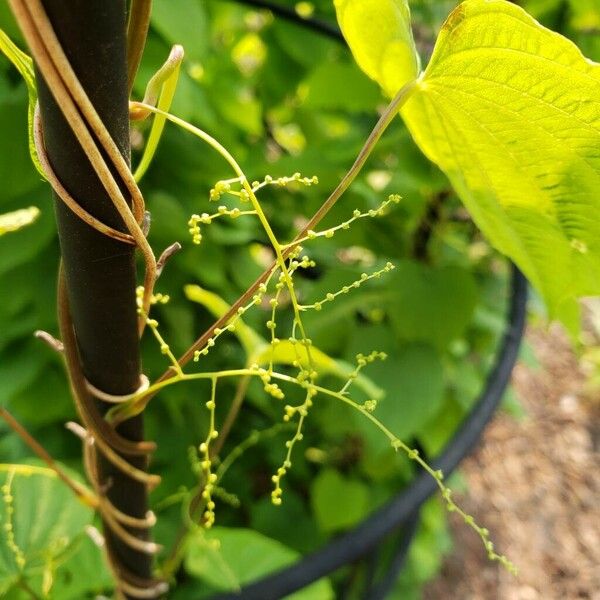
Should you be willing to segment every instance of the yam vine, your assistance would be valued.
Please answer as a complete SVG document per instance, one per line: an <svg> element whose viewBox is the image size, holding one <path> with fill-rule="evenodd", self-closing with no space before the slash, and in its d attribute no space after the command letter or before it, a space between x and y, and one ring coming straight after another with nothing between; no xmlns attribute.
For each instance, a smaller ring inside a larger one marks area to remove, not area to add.
<svg viewBox="0 0 600 600"><path fill-rule="evenodd" d="M333 2L342 32L360 68L382 88L388 102L351 165L322 200L314 214L293 221L294 234L282 233L277 220L281 194L319 193L326 172L256 172L254 164L213 127L201 126L171 110L180 77L201 77L201 63L186 64L183 44L175 43L163 65L148 80L142 101L135 100L135 79L150 26L150 2L134 0L130 3L127 76L129 122L145 142L132 169L90 101L55 35L41 1L10 0L12 9L33 57L29 57L0 29L0 48L27 83L30 156L35 168L48 181L65 207L90 228L124 247L139 249L145 271L130 305L139 335L151 340L163 374L142 373L137 390L123 394L109 393L92 384L83 374L63 267L59 271L60 340L44 330L35 334L64 358L81 423L68 423L69 430L81 439L86 485L57 462L6 409L0 409L4 420L48 467L0 465L4 477L1 489L2 545L8 548L12 570L6 589L14 585L36 597L28 581L42 573L41 591L50 594L57 567L69 552L78 552L75 536L49 537L46 566L30 570L28 549L16 529L14 489L25 476L62 481L85 510L77 517L84 520L92 509L102 518L105 538L94 532L94 540L104 549L117 593L126 598L161 598L189 559L188 549L197 543L237 585L210 532L220 525L220 509L244 504L227 478L264 443L277 464L259 493L284 512L295 472L302 469L304 441L318 407L332 404L360 417L384 438L390 463L396 453L407 459L409 472L425 471L435 483L447 512L456 513L479 538L488 558L515 575L518 568L493 543L490 532L458 504L445 476L410 439L403 439L381 415L381 402L402 404L383 391L373 371L389 358L385 348L365 344L348 363L334 357L316 342L310 319L398 274L397 263L374 255L346 281L316 293L306 292L304 282L318 273L328 240L342 240L371 221L391 222L403 208L402 189L372 186L379 197L365 208L353 206L347 193L389 126L401 117L422 154L441 169L493 247L520 266L547 303L550 313L576 330L573 303L578 296L598 293L597 194L600 170L596 151L600 128L598 64L585 60L573 43L541 26L522 9L502 0L466 0L453 11L442 28L431 59L424 69L413 38L408 1L400 0L367 3L351 0ZM215 239L212 230L249 223L262 250L261 272L249 286L244 272L238 274L248 287L232 302L190 279L183 293L214 320L182 353L168 325L170 299L180 292L158 278L178 261L178 250L201 253ZM161 485L161 475L147 472L148 459L156 449L154 442L122 436L123 424L168 403L162 398L177 384L203 427L185 456L194 485L178 488L142 515L124 512L107 497L114 482L101 482L98 457L147 492ZM158 257L149 235L151 221L139 181L152 175L152 165L165 134L201 141L195 151L216 156L226 174L195 196L193 211L177 218L190 237L174 240ZM121 230L88 212L60 180L48 155L33 63L40 72L124 226ZM166 545L149 534L161 511L181 507L181 528ZM155 574L140 576L130 573L111 549L111 539L143 555ZM27 208L0 215L0 237L31 224L39 217L39 208ZM262 428L243 424L250 398L262 408ZM323 225L334 206L337 223ZM562 164L564 146L574 175ZM548 82L557 82L558 93L549 93ZM556 255L556 277L547 259ZM255 36L245 42L260 45Z"/></svg>

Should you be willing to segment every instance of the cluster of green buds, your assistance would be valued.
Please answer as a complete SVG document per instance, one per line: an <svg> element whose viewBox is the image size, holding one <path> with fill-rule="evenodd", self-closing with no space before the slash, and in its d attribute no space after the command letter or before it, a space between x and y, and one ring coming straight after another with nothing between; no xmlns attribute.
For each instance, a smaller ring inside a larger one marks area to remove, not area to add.
<svg viewBox="0 0 600 600"><path fill-rule="evenodd" d="M218 181L213 188L209 191L209 201L218 201L223 195L228 194L231 190L231 183L240 180L238 179Z"/></svg>
<svg viewBox="0 0 600 600"><path fill-rule="evenodd" d="M316 266L316 262L308 257L307 255L303 255L300 260L294 259L290 261L290 269L292 272L300 268L306 269L310 268L314 268Z"/></svg>
<svg viewBox="0 0 600 600"><path fill-rule="evenodd" d="M170 296L166 294L158 293L153 293L150 300L152 305L163 305L167 304L170 300ZM143 291L144 289L142 285L137 289L139 289L143 298Z"/></svg>
<svg viewBox="0 0 600 600"><path fill-rule="evenodd" d="M173 370L180 375L183 373L180 365L176 358L172 352L169 345L158 330L159 328L159 322L155 319L150 317L144 312L143 308L144 286L138 286L136 290L137 313L144 318L147 325L156 339L159 345L161 353L169 358ZM150 300L151 305L166 305L170 300L170 295L159 293L152 293Z"/></svg>
<svg viewBox="0 0 600 600"><path fill-rule="evenodd" d="M283 422L290 422L297 414L299 417L296 432L292 438L285 443L287 450L287 454L282 466L278 468L277 472L272 476L272 480L275 485L271 495L272 503L280 506L282 493L281 481L291 466L291 458L294 447L296 443L303 440L303 435L302 430L305 418L307 417L309 410L313 405L313 399L317 394L317 390L314 383L318 375L317 371L313 369L309 370L302 368L300 361L294 361L294 365L301 368L295 380L302 388L306 389L306 394L304 402L297 406L286 405L284 409ZM299 345L303 345L307 348L311 345L311 341L306 339L298 340L292 336L290 340Z"/></svg>
<svg viewBox="0 0 600 600"><path fill-rule="evenodd" d="M214 203L226 195L237 198L240 202L245 203L250 201L250 195L269 185L280 187L285 187L292 183L310 186L318 183L318 177L304 177L299 173L295 173L290 177L284 177L274 178L268 174L263 181L253 181L249 188L245 178L236 178L218 181L209 192L209 200ZM256 210L242 210L238 207L230 208L222 204L214 214L205 213L192 215L188 222L188 229L194 244L199 245L202 240L201 224L209 225L216 217L227 216L234 219L244 215L257 215Z"/></svg>
<svg viewBox="0 0 600 600"><path fill-rule="evenodd" d="M284 408L285 413L283 417L284 422L288 422L297 414L301 417L305 417L308 415L308 411L313 405L313 399L317 394L317 390L313 387L309 387L307 391L306 399L301 405L297 406L286 405Z"/></svg>
<svg viewBox="0 0 600 600"><path fill-rule="evenodd" d="M253 210L243 211L236 207L230 209L224 205L218 207L217 212L210 214L205 212L200 215L196 214L192 215L188 222L188 230L191 236L194 244L199 245L202 240L202 236L200 224L210 225L214 220L220 217L227 217L234 219L246 215L256 215L256 211Z"/></svg>
<svg viewBox="0 0 600 600"><path fill-rule="evenodd" d="M218 338L226 332L235 332L236 324L248 310L254 306L260 305L267 290L267 286L265 284L261 284L256 294L254 294L250 302L246 305L238 308L236 314L229 323L220 328L218 327L213 330L204 347L194 352L193 361L198 362L202 356L206 356L215 345Z"/></svg>
<svg viewBox="0 0 600 600"><path fill-rule="evenodd" d="M329 239L333 237L337 232L344 230L348 230L355 221L365 218L371 218L385 215L387 207L391 204L398 204L401 200L401 196L396 194L392 194L376 208L362 212L356 208L353 212L352 217L338 225L321 231L308 230L305 236L298 241L302 242L308 240L312 240L323 237Z"/></svg>
<svg viewBox="0 0 600 600"><path fill-rule="evenodd" d="M340 295L349 293L353 289L357 289L367 281L380 278L383 274L387 273L395 269L395 267L391 262L387 262L383 268L370 274L364 273L361 274L360 278L349 284L344 286L336 292L328 292L325 297L318 301L312 304L299 306L303 310L313 309L317 311L320 311L325 303L334 301Z"/></svg>
<svg viewBox="0 0 600 600"><path fill-rule="evenodd" d="M373 351L368 355L364 355L360 353L356 355L356 360L359 367L363 367L368 364L372 363L376 360L387 360L387 354L383 352L377 351Z"/></svg>
<svg viewBox="0 0 600 600"><path fill-rule="evenodd" d="M281 496L283 491L281 487L281 480L285 475L287 473L287 469L291 467L291 461L287 460L284 462L284 466L278 468L277 472L273 475L271 479L274 484L274 488L271 493L271 500L274 505L278 506L282 504L282 500Z"/></svg>
<svg viewBox="0 0 600 600"><path fill-rule="evenodd" d="M251 199L247 187L247 181L241 178L232 178L234 179L223 180L216 183L209 193L209 200L214 202L219 200L225 195L229 195L237 197L242 202L247 202ZM270 175L266 175L262 181L255 180L250 185L251 193L255 193L267 186L286 187L290 184L296 183L307 187L318 184L318 177L305 177L296 171L292 176L278 177L274 177ZM235 183L237 188L239 185L239 189L234 189Z"/></svg>
<svg viewBox="0 0 600 600"><path fill-rule="evenodd" d="M3 524L3 529L6 536L6 543L7 547L13 554L15 562L20 570L25 567L26 560L22 551L19 547L16 542L13 525L14 503L14 497L11 492L12 477L14 473L10 473L8 478L7 483L3 484L1 488L2 496L5 507L6 518Z"/></svg>
<svg viewBox="0 0 600 600"><path fill-rule="evenodd" d="M285 405L284 412L283 421L288 423L295 415L299 415L298 425L295 433L293 437L285 442L287 450L286 458L281 466L272 477L272 482L275 484L271 494L271 500L274 505L281 505L283 491L281 485L282 480L292 466L291 459L292 454L295 444L303 440L304 436L302 432L304 421L308 414L309 409L313 406L313 399L316 395L317 391L314 386L314 381L317 376L316 371L309 371L302 369L296 379L299 384L307 390L306 396L304 402L298 406Z"/></svg>
<svg viewBox="0 0 600 600"><path fill-rule="evenodd" d="M199 225L200 222L202 222L202 217L194 213L188 222L189 232L192 237L193 244L199 245L201 243L202 237L201 231Z"/></svg>
<svg viewBox="0 0 600 600"><path fill-rule="evenodd" d="M370 400L365 401L363 405L363 406L367 412L372 413L376 410L378 403L379 402L375 399L368 399Z"/></svg>
<svg viewBox="0 0 600 600"><path fill-rule="evenodd" d="M205 528L209 529L214 525L215 519L215 503L212 497L217 479L217 474L210 472L210 466L205 473L207 477L202 493L202 497L205 502L206 509L203 514L203 524ZM207 461L202 461L203 463ZM204 445L204 443L200 446Z"/></svg>
<svg viewBox="0 0 600 600"><path fill-rule="evenodd" d="M201 494L206 507L203 516L203 523L206 529L211 528L215 520L215 504L213 498L213 494L218 478L217 474L212 472L212 462L210 452L210 444L218 437L219 433L215 426L216 392L217 381L215 377L212 381L210 400L206 402L206 407L209 411L210 417L210 421L208 433L206 439L199 446L199 451L201 455L200 468L201 466L204 482L204 487Z"/></svg>
<svg viewBox="0 0 600 600"><path fill-rule="evenodd" d="M282 400L285 398L285 394L278 384L272 381L272 375L271 371L263 368L255 364L251 365L251 369L256 371L262 382L264 386L265 393L278 400Z"/></svg>
<svg viewBox="0 0 600 600"><path fill-rule="evenodd" d="M297 183L309 187L318 184L319 181L317 176L307 177L303 177L298 171L291 176L275 178L269 175L266 176L262 182L257 181L253 181L251 185L252 192L256 192L267 186L285 187L292 183Z"/></svg>
<svg viewBox="0 0 600 600"><path fill-rule="evenodd" d="M373 351L367 355L360 353L356 355L357 366L355 368L348 376L348 378L345 384L338 392L343 395L347 394L349 388L352 384L359 376L361 370L369 364L377 360L381 360L382 361L387 359L387 353L377 351ZM376 409L378 400L374 398L364 402L363 407L366 410L371 413Z"/></svg>

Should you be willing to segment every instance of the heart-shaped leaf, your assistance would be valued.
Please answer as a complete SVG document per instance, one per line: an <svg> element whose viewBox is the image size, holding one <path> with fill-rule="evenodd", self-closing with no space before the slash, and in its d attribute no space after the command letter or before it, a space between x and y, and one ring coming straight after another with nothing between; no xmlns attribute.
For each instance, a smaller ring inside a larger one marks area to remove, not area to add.
<svg viewBox="0 0 600 600"><path fill-rule="evenodd" d="M431 61L401 113L418 145L448 176L479 227L495 247L515 261L546 300L552 316L565 317L577 296L600 293L600 72L600 66L586 59L571 41L543 27L519 7L504 0L466 0L453 11L441 30ZM369 50L373 60L384 52L390 40L378 41L369 29L360 42L347 37L362 67L367 38L374 46ZM367 70L391 96L398 90L387 78ZM363 10L378 11L378 3L363 3Z"/></svg>

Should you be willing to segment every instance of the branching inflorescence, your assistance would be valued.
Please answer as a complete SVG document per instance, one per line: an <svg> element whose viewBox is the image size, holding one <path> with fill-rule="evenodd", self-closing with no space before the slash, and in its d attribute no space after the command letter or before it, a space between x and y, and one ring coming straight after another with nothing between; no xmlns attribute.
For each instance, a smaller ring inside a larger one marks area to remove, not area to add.
<svg viewBox="0 0 600 600"><path fill-rule="evenodd" d="M357 209L341 224L321 230L307 229L291 242L281 243L274 233L257 195L266 186L284 187L318 184L317 177L304 177L297 173L289 177L265 177L263 181L250 183L233 157L211 136L193 126L157 109L148 108L196 135L213 147L232 167L237 177L220 181L209 191L209 202L217 202L227 198L228 204L219 205L216 211L193 214L188 223L193 244L202 243L202 227L210 226L216 219L249 217L258 219L276 257L275 262L254 290L227 320L218 322L203 339L204 343L193 351L193 361L199 364L225 333L234 333L243 316L254 307L268 305L270 309L265 325L269 333L270 358L265 368L254 362L242 368L211 372L185 372L158 331L156 319L147 319L147 324L159 343L162 353L170 358L172 375L159 381L130 403L145 405L144 399L155 394L159 389L180 381L207 380L211 382L211 396L206 405L210 415L210 423L206 438L199 446L199 502L202 507L202 524L209 529L215 522L215 490L221 495L227 494L218 486L224 473L213 468L214 457L210 445L219 435L215 422L216 395L218 380L229 378L260 379L266 394L278 401L285 400L287 385L303 390L303 400L298 404L284 404L282 417L284 424L294 427L292 436L285 442L286 448L281 465L272 476L273 487L271 497L273 504L281 505L283 496L283 479L291 468L295 445L302 441L304 427L315 400L320 396L336 400L359 412L370 421L388 438L393 449L404 453L434 478L449 511L459 513L465 521L482 539L490 559L499 561L512 572L516 569L506 557L495 552L488 530L480 526L455 503L441 471L432 469L416 450L411 448L398 438L373 414L377 406L377 398L371 398L361 403L350 397L350 388L364 367L376 360L386 360L386 354L376 350L367 355L359 354L356 358L356 366L338 391L318 384L320 372L314 357L315 350L302 318L304 312L322 310L324 305L395 269L389 262L371 273L362 273L359 278L311 303L301 304L295 285L294 276L298 270L312 268L316 264L304 251L301 245L321 238L328 239L348 229L361 219L384 216L392 206L400 201L400 195L391 195L377 207L363 212ZM276 370L274 356L282 343L293 350L292 373ZM292 312L291 330L284 333L280 331L278 319L282 295L285 291L287 304ZM259 434L253 433L248 444L234 450L235 458L253 444ZM226 457L221 465L229 463Z"/></svg>

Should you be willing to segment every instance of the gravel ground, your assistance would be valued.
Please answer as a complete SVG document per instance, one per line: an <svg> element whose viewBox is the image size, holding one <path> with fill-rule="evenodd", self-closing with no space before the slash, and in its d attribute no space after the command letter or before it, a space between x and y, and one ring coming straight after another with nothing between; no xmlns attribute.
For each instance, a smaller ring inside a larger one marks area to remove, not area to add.
<svg viewBox="0 0 600 600"><path fill-rule="evenodd" d="M600 600L600 403L600 391L589 391L588 381L561 330L553 327L549 331L529 330L528 339L540 364L539 368L517 365L512 381L528 415L520 421L507 415L499 415L487 430L481 448L464 463L462 472L468 483L468 494L459 499L465 508L482 524L489 528L497 548L508 556L519 568L519 575L515 578L487 560L478 539L463 523L453 519L452 524L455 545L444 566L441 576L426 588L423 600Z"/></svg>

